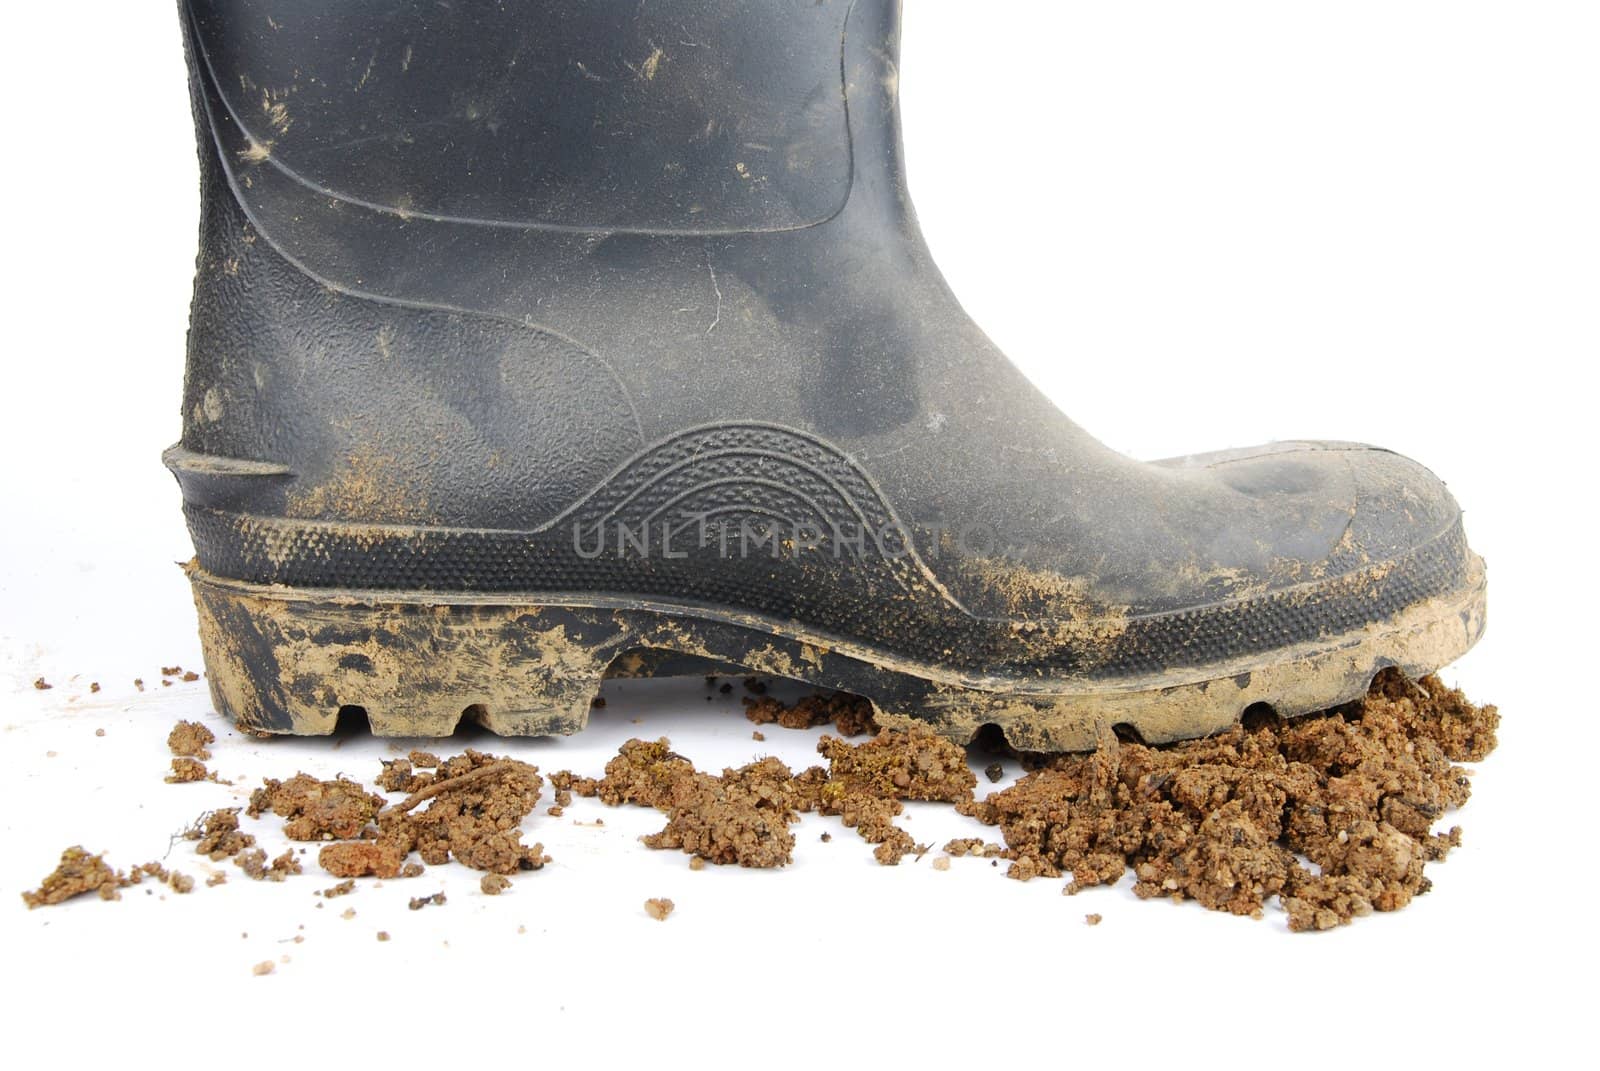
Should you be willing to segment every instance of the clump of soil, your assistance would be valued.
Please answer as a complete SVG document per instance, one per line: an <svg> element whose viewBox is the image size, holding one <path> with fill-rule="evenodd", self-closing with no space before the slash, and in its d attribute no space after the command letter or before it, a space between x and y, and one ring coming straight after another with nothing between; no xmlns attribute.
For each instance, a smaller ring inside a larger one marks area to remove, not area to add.
<svg viewBox="0 0 1600 1071"><path fill-rule="evenodd" d="M1004 845L987 842L980 838L957 838L947 842L943 849L949 856L958 857L970 855L987 858L1007 857L1010 853Z"/></svg>
<svg viewBox="0 0 1600 1071"><path fill-rule="evenodd" d="M326 872L338 878L347 879L371 876L386 879L399 877L408 850L395 840L358 840L325 845L319 852L318 863Z"/></svg>
<svg viewBox="0 0 1600 1071"><path fill-rule="evenodd" d="M965 750L920 724L907 732L880 731L875 738L861 745L850 745L826 735L818 744L818 750L829 762L828 782L822 793L824 802L852 795L866 795L888 799L959 803L970 800L978 780L967 765Z"/></svg>
<svg viewBox="0 0 1600 1071"><path fill-rule="evenodd" d="M300 772L285 782L267 777L263 786L252 794L247 811L250 817L258 817L269 811L285 819L284 832L291 840L308 841L352 838L358 836L384 805L383 797L368 793L361 785L341 777L325 782Z"/></svg>
<svg viewBox="0 0 1600 1071"><path fill-rule="evenodd" d="M681 850L712 863L761 868L781 866L791 861L795 840L787 825L798 821L797 798L789 768L772 757L735 769L725 769L720 778L696 772L674 783L666 801L667 827L642 839L649 848Z"/></svg>
<svg viewBox="0 0 1600 1071"><path fill-rule="evenodd" d="M409 910L416 911L431 905L440 906L447 904L447 897L443 891L428 896L411 898L408 904Z"/></svg>
<svg viewBox="0 0 1600 1071"><path fill-rule="evenodd" d="M612 807L626 803L657 808L669 814L667 827L643 840L651 848L680 849L708 862L766 868L791 862L794 839L787 826L798 819L798 797L789 767L771 758L736 769L726 769L720 777L697 771L689 760L671 751L669 740L662 738L652 742L636 739L625 742L607 765L603 779L580 778L564 771L551 777L558 790L598 799Z"/></svg>
<svg viewBox="0 0 1600 1071"><path fill-rule="evenodd" d="M873 740L858 746L825 736L818 749L829 761L829 770L814 766L797 776L779 760L770 757L716 776L698 771L689 760L672 751L668 739L627 741L606 767L606 775L598 781L558 772L551 780L560 788L616 806L625 803L653 807L669 815L665 829L643 839L647 847L682 850L707 862L764 868L790 863L795 839L788 827L806 810L836 815L877 847L875 857L889 865L922 848L892 821L902 810L901 800L970 801L976 779L966 765L964 750L919 726L909 733L880 732Z"/></svg>
<svg viewBox="0 0 1600 1071"><path fill-rule="evenodd" d="M1071 874L1068 891L1114 882L1131 867L1138 896L1195 900L1212 909L1258 916L1268 898L1280 897L1292 930L1327 929L1371 912L1397 910L1430 888L1422 864L1442 859L1459 841L1459 830L1436 836L1429 831L1437 817L1465 802L1471 790L1465 773L1453 761L1477 761L1492 751L1498 714L1494 706L1477 707L1430 675L1415 683L1392 671L1379 676L1363 701L1323 715L1237 727L1211 738L1158 748L1108 738L1092 755L1055 757L1006 790L957 808L1003 831L1015 878Z"/></svg>
<svg viewBox="0 0 1600 1071"><path fill-rule="evenodd" d="M207 813L183 834L184 838L196 842L195 853L207 856L213 861L221 861L250 848L255 844L255 837L240 830L238 808L226 808Z"/></svg>
<svg viewBox="0 0 1600 1071"><path fill-rule="evenodd" d="M503 875L494 873L486 873L480 881L480 890L484 895L497 896L511 887L511 881Z"/></svg>
<svg viewBox="0 0 1600 1071"><path fill-rule="evenodd" d="M179 784L201 782L210 782L220 784L232 784L222 780L200 760L186 757L171 759L171 770L165 778L165 782L171 784Z"/></svg>
<svg viewBox="0 0 1600 1071"><path fill-rule="evenodd" d="M463 754L440 764L430 783L378 816L379 840L408 851L415 849L427 865L441 865L453 857L470 868L505 874L541 868L549 860L540 844L526 845L521 840L520 822L536 808L544 782L536 767L517 760L499 758L469 749ZM413 813L425 801L428 809Z"/></svg>
<svg viewBox="0 0 1600 1071"><path fill-rule="evenodd" d="M611 807L626 803L665 809L670 805L675 787L680 781L695 776L695 768L689 760L671 751L669 742L665 737L653 742L634 739L622 744L618 755L607 763L604 777L600 779L581 778L564 771L552 776L552 784L560 791L569 791L580 796L599 799Z"/></svg>
<svg viewBox="0 0 1600 1071"><path fill-rule="evenodd" d="M806 696L791 704L785 704L770 695L747 696L742 699L747 719L758 725L775 724L788 729L806 729L832 723L842 737L851 737L878 732L879 728L873 717L873 709L870 700L847 693L832 693Z"/></svg>
<svg viewBox="0 0 1600 1071"><path fill-rule="evenodd" d="M37 690L51 690L54 686L47 682L43 677L38 677L33 683L33 687Z"/></svg>
<svg viewBox="0 0 1600 1071"><path fill-rule="evenodd" d="M158 862L148 862L135 867L126 875L105 863L103 855L90 854L79 845L64 850L56 869L43 880L39 889L21 894L30 910L40 906L56 905L74 897L91 892L97 893L102 900L118 900L122 889L141 884L147 876L181 894L191 893L195 885L193 877L165 868Z"/></svg>
<svg viewBox="0 0 1600 1071"><path fill-rule="evenodd" d="M129 884L128 879L105 863L102 855L91 854L80 846L73 846L62 852L57 868L44 878L39 889L22 893L24 901L30 909L42 906L58 904L68 899L90 892L97 892L103 900L119 899L121 888Z"/></svg>
<svg viewBox="0 0 1600 1071"><path fill-rule="evenodd" d="M216 741L212 731L201 723L190 721L179 721L170 732L167 741L168 747L174 756L203 760L207 760L211 757L208 746Z"/></svg>
<svg viewBox="0 0 1600 1071"><path fill-rule="evenodd" d="M413 793L425 788L434 781L435 775L430 772L441 764L439 759L431 753L414 750L405 758L383 762L383 771L374 781L383 791Z"/></svg>
<svg viewBox="0 0 1600 1071"><path fill-rule="evenodd" d="M645 901L644 906L646 913L653 919L660 921L665 921L675 909L675 903L669 898L650 898Z"/></svg>
<svg viewBox="0 0 1600 1071"><path fill-rule="evenodd" d="M234 864L242 869L248 878L258 881L280 882L291 876L302 874L302 866L292 849L287 851L268 862L266 853L263 849L255 848L238 853L233 858Z"/></svg>
<svg viewBox="0 0 1600 1071"><path fill-rule="evenodd" d="M865 744L855 745L824 735L817 749L830 763L825 782L817 783L816 807L821 813L839 816L844 824L876 847L873 855L881 864L896 865L906 855L927 850L892 822L903 810L901 800L959 803L970 802L977 780L967 765L965 751L925 727L917 726L905 733L883 730Z"/></svg>

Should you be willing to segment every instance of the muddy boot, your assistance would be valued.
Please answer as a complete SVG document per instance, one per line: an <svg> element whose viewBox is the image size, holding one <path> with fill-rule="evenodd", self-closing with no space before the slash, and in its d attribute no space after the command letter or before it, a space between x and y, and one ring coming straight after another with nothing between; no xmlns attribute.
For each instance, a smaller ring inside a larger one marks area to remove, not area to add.
<svg viewBox="0 0 1600 1071"><path fill-rule="evenodd" d="M755 5L739 0L441 5L428 0L187 0L184 6L205 195L180 444L169 451L198 555L191 572L217 709L258 731L326 734L343 707L363 707L377 734L448 734L465 715L508 735L581 730L603 677L729 665L868 696L887 725L924 721L960 741L992 722L1022 749L1082 749L1115 724L1158 742L1217 731L1258 703L1292 715L1357 697L1380 668L1429 671L1465 652L1484 627L1484 575L1450 494L1426 469L1390 452L1351 443L1293 442L1153 463L1134 462L1097 443L1040 395L963 313L929 257L906 192L897 115L897 5L880 0Z"/></svg>

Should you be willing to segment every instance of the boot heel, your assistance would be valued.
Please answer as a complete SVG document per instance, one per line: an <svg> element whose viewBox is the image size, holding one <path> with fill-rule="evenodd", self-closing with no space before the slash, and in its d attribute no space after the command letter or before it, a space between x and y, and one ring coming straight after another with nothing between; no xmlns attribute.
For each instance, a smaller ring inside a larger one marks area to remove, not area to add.
<svg viewBox="0 0 1600 1071"><path fill-rule="evenodd" d="M334 732L342 708L362 707L376 736L448 736L466 716L500 735L570 734L581 730L610 663L629 640L623 627L608 610L466 602L441 603L388 601L354 592L303 591L230 582L211 576L192 564L188 569L197 608L208 681L216 709L246 731L317 736Z"/></svg>

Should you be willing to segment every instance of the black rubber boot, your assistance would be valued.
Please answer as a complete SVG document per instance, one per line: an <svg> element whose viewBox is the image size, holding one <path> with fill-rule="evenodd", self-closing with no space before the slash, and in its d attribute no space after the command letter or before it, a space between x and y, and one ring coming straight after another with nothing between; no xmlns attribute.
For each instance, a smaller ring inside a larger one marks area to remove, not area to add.
<svg viewBox="0 0 1600 1071"><path fill-rule="evenodd" d="M204 213L180 443L165 458L179 479L198 557L191 569L213 695L220 710L258 731L325 734L343 706L362 706L378 734L446 734L466 714L505 734L578 731L603 677L731 665L867 695L888 725L924 720L958 740L993 722L1021 749L1080 749L1117 724L1159 741L1217 731L1260 702L1292 715L1357 697L1380 668L1429 671L1467 650L1483 629L1484 571L1465 543L1458 506L1434 475L1394 453L1350 443L1299 442L1151 463L1132 462L1091 439L1039 394L963 313L927 254L905 187L897 117L897 5L880 0L753 4L741 0L443 5L427 0L189 0L184 4L204 179Z"/></svg>

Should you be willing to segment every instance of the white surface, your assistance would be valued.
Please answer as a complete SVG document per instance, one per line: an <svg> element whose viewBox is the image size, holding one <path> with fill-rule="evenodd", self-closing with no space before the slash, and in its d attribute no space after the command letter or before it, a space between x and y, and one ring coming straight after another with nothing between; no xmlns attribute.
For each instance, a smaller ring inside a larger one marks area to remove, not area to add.
<svg viewBox="0 0 1600 1071"><path fill-rule="evenodd" d="M1501 750L1483 765L1461 822L1467 839L1412 908L1321 936L1289 936L1276 910L1260 923L1132 898L1125 886L1064 899L1058 881L1008 882L981 860L882 868L836 822L808 816L788 872L688 871L685 857L635 844L658 817L586 803L527 825L557 860L494 901L452 867L315 907L315 873L272 887L251 882L28 913L17 898L78 841L125 867L166 853L172 832L246 788L163 785L165 732L177 717L213 718L201 685L156 685L160 665L200 665L184 581L172 564L191 553L159 451L174 439L196 211L195 174L175 19L166 4L27 4L7 13L12 55L4 69L8 281L0 611L3 652L0 921L6 1038L25 1058L50 1037L125 1054L184 1035L186 1057L246 1065L273 1049L293 1059L440 1049L493 1062L679 1054L761 1064L835 1060L846 1037L906 1060L969 1050L1009 1060L1102 1056L1163 1063L1167 1045L1194 1061L1406 1064L1413 1058L1535 1061L1576 1045L1594 940L1583 896L1594 878L1593 859L1557 860L1556 843L1587 828L1594 700L1574 692L1592 656L1592 368L1600 354L1596 14L1587 3L938 4L918 1L907 11L902 82L913 189L934 250L972 314L1074 417L1115 446L1143 458L1299 436L1374 440L1425 460L1452 483L1491 572L1491 629L1479 648L1444 675L1505 711ZM589 735L568 741L454 740L593 773L623 738L664 734L705 767L766 753L807 765L814 735L769 728L763 745L727 701L706 703L695 685L616 685ZM215 750L222 775L342 771L370 778L388 743L357 739L261 743L225 736ZM930 842L979 828L937 808L915 808L910 829ZM1540 765L1553 737L1573 759L1570 778ZM646 918L641 902L664 894L679 906L664 925ZM412 914L406 898L442 888L451 902ZM252 964L288 955L272 977L252 977ZM181 843L168 861L203 876Z"/></svg>

